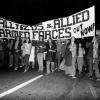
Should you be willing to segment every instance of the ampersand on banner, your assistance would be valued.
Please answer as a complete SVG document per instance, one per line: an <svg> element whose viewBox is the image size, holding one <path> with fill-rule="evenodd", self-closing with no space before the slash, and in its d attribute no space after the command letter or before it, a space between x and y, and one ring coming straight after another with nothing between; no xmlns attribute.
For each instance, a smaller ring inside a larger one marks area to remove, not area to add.
<svg viewBox="0 0 100 100"><path fill-rule="evenodd" d="M47 24L47 28L52 28L52 25L51 24Z"/></svg>

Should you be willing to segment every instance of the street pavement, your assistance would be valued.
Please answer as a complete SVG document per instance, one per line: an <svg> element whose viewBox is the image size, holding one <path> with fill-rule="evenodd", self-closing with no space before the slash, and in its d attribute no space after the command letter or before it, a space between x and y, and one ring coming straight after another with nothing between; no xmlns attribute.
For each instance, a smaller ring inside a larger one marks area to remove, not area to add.
<svg viewBox="0 0 100 100"><path fill-rule="evenodd" d="M45 75L45 73L42 74L38 72L37 73L37 69L30 69L28 72L24 73L22 69L18 70L19 71L14 71L11 69L4 71L0 71L0 94L8 90L25 82L40 75L42 75L44 76L27 85L10 94L3 96L5 97L0 98L0 100L100 100L100 82L95 80L92 80L88 79L87 74L88 73L84 73L80 76L79 76L75 79L73 79L69 76L65 75L63 71L52 73L49 75Z"/></svg>

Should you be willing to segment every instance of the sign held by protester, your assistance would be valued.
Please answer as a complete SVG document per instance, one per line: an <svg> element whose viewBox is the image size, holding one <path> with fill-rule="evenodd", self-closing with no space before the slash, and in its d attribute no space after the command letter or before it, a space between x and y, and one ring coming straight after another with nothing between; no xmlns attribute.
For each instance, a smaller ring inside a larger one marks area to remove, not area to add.
<svg viewBox="0 0 100 100"><path fill-rule="evenodd" d="M72 37L73 35L75 38L79 38L93 36L95 35L95 11L94 13L95 9L94 7L95 6L91 7L87 9L81 11L77 13L67 17L61 18L56 19L44 22L41 23L33 26L24 25L16 23L0 18L0 37L8 37L8 38L12 37L14 38L18 36L21 37L30 37L30 39L37 40L39 40L39 37L42 36L43 36L46 41L48 38L52 38L53 40L60 39L58 38L63 39L68 39Z"/></svg>

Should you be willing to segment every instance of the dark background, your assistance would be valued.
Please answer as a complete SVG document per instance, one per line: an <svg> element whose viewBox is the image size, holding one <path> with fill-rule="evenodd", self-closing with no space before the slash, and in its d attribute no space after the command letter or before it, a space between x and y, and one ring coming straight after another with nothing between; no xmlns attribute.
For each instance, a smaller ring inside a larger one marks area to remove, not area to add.
<svg viewBox="0 0 100 100"><path fill-rule="evenodd" d="M99 10L100 6L99 8L99 2L97 2L97 0L93 1L95 0L0 0L0 17L4 18L8 20L22 24L30 25L34 25L44 21L50 20L62 17L65 17L78 12L82 10L86 9L94 5L95 5L96 10L95 14L96 12L96 29L100 29L99 26L100 28L100 22L99 24L100 20Z"/></svg>

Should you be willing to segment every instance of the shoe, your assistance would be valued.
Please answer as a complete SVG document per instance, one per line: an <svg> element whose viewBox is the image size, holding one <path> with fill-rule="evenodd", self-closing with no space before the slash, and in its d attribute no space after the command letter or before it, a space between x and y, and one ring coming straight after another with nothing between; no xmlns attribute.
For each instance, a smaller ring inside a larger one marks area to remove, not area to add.
<svg viewBox="0 0 100 100"><path fill-rule="evenodd" d="M25 73L28 71L25 69L24 72Z"/></svg>
<svg viewBox="0 0 100 100"><path fill-rule="evenodd" d="M32 69L34 69L34 66L32 66Z"/></svg>
<svg viewBox="0 0 100 100"><path fill-rule="evenodd" d="M14 70L18 70L18 67L15 67Z"/></svg>
<svg viewBox="0 0 100 100"><path fill-rule="evenodd" d="M71 76L73 79L77 77L73 75L68 75Z"/></svg>
<svg viewBox="0 0 100 100"><path fill-rule="evenodd" d="M53 70L50 72L54 73L54 70Z"/></svg>
<svg viewBox="0 0 100 100"><path fill-rule="evenodd" d="M77 77L73 76L71 77L75 79Z"/></svg>
<svg viewBox="0 0 100 100"><path fill-rule="evenodd" d="M20 69L21 68L24 66L20 65Z"/></svg>
<svg viewBox="0 0 100 100"><path fill-rule="evenodd" d="M60 69L58 69L58 72L60 72Z"/></svg>
<svg viewBox="0 0 100 100"><path fill-rule="evenodd" d="M37 71L40 72L40 70Z"/></svg>
<svg viewBox="0 0 100 100"><path fill-rule="evenodd" d="M10 64L9 67L12 67L14 65Z"/></svg>
<svg viewBox="0 0 100 100"><path fill-rule="evenodd" d="M70 78L71 77L73 76L69 74Z"/></svg>
<svg viewBox="0 0 100 100"><path fill-rule="evenodd" d="M69 74L65 72L65 75L69 75Z"/></svg>
<svg viewBox="0 0 100 100"><path fill-rule="evenodd" d="M47 73L44 75L49 75L51 73Z"/></svg>
<svg viewBox="0 0 100 100"><path fill-rule="evenodd" d="M96 81L100 81L100 78L97 78Z"/></svg>
<svg viewBox="0 0 100 100"><path fill-rule="evenodd" d="M40 73L43 73L43 71L40 71Z"/></svg>
<svg viewBox="0 0 100 100"><path fill-rule="evenodd" d="M64 75L69 76L69 74L66 74Z"/></svg>
<svg viewBox="0 0 100 100"><path fill-rule="evenodd" d="M55 70L58 70L58 68L55 68Z"/></svg>
<svg viewBox="0 0 100 100"><path fill-rule="evenodd" d="M93 76L89 76L88 75L89 79L93 79Z"/></svg>

